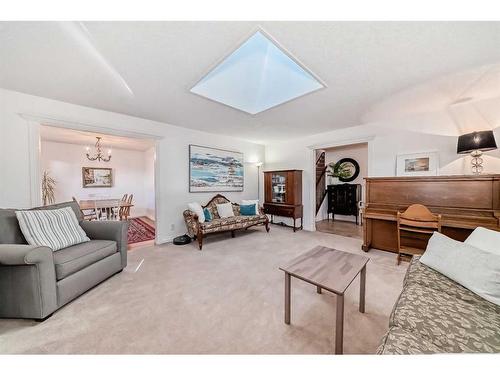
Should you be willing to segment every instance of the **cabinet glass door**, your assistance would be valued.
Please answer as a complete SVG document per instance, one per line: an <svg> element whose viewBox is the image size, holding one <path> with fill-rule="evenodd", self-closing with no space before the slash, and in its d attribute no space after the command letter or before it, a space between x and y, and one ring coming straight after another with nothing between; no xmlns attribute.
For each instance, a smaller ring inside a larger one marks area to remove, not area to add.
<svg viewBox="0 0 500 375"><path fill-rule="evenodd" d="M273 203L286 203L286 173L273 173L271 177L272 200Z"/></svg>

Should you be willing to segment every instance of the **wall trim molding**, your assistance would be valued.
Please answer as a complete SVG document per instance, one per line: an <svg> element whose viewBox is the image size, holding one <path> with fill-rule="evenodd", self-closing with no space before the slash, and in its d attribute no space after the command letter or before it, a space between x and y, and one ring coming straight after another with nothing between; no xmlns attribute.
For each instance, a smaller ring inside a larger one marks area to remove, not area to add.
<svg viewBox="0 0 500 375"><path fill-rule="evenodd" d="M163 138L163 137L153 133L147 132L139 132L127 130L117 130L104 124L94 124L81 122L73 120L54 117L43 115L27 113L17 113L20 117L30 122L35 122L41 125L70 129L75 130L93 132L101 132L112 135L135 138L146 138L159 140Z"/></svg>

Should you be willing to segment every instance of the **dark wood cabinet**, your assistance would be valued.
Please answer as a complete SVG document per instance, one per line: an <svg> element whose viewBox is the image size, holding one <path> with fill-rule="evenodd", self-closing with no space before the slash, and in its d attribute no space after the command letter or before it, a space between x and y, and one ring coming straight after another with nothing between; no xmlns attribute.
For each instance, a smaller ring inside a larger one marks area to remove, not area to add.
<svg viewBox="0 0 500 375"><path fill-rule="evenodd" d="M264 208L265 213L271 216L271 223L276 224L274 221L274 216L293 218L293 230L302 229L303 208L302 201L302 170L282 170L280 171L270 171L264 172L264 187L265 191ZM296 227L296 220L301 218L300 227ZM281 222L280 225L287 225Z"/></svg>
<svg viewBox="0 0 500 375"><path fill-rule="evenodd" d="M361 199L361 184L349 184L330 185L327 186L327 199L328 219L331 212L332 216L332 220L334 220L334 215L336 214L349 216L353 214L356 218L356 224L358 224L359 202Z"/></svg>

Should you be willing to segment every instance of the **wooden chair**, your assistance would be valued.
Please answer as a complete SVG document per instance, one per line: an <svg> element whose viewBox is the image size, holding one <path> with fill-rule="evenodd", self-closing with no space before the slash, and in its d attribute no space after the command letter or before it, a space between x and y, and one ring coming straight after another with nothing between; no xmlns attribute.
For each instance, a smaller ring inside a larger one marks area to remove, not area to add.
<svg viewBox="0 0 500 375"><path fill-rule="evenodd" d="M96 211L94 210L83 210L80 208L81 213L82 213L84 220L96 220L97 218ZM78 205L80 207L79 202L77 200L73 195L72 200L75 201Z"/></svg>
<svg viewBox="0 0 500 375"><path fill-rule="evenodd" d="M441 215L434 215L426 206L419 204L413 204L406 209L403 213L399 212L397 214L398 247L397 264L399 266L402 256L407 256L420 255L424 253L425 249L420 248L413 246L403 245L401 239L403 233L411 233L417 238L412 238L416 243L424 241L427 235L431 235L436 231L441 232ZM403 236L407 238L409 236Z"/></svg>
<svg viewBox="0 0 500 375"><path fill-rule="evenodd" d="M130 205L132 203L133 199L133 194L130 194L128 197L127 201L125 202L129 204L129 205L126 206L121 208L121 210L120 217L124 219L125 220L127 220L130 214Z"/></svg>

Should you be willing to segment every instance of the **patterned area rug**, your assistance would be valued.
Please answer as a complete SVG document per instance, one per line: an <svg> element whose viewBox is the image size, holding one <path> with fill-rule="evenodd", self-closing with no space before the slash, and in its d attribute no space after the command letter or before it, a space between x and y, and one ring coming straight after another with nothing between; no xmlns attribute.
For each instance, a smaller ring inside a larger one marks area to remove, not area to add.
<svg viewBox="0 0 500 375"><path fill-rule="evenodd" d="M141 242L155 239L155 228L143 220L139 218L133 218L129 220L128 237L128 242L129 244Z"/></svg>

